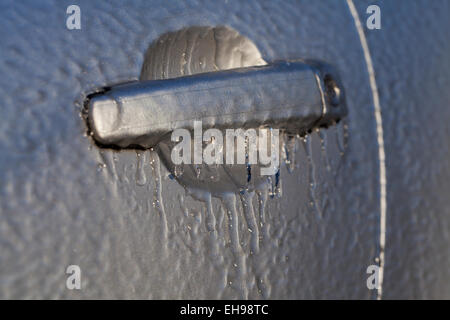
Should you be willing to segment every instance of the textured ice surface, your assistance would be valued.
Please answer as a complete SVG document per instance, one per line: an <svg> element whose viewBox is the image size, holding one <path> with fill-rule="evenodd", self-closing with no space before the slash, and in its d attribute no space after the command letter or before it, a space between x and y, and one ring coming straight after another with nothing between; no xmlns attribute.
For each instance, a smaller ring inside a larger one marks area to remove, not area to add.
<svg viewBox="0 0 450 320"><path fill-rule="evenodd" d="M344 1L229 1L135 1L125 9L122 1L95 2L79 1L82 13L82 30L69 32L65 25L67 3L59 1L3 1L0 6L1 68L0 89L2 111L0 130L0 297L32 298L363 298L374 298L374 293L366 289L366 269L378 254L379 215L377 156L372 103L364 61L352 18ZM138 156L133 151L119 152L100 150L86 137L84 124L79 114L83 94L97 87L139 78L146 48L162 34L193 25L228 25L253 41L265 60L311 58L332 62L338 69L346 89L349 112L346 131L344 125L313 133L305 140L291 140L286 149L290 163L281 167L282 189L198 200L193 199L168 173L154 150ZM70 264L78 264L82 271L82 290L67 291L65 269ZM389 106L392 128L404 120L397 113L410 107L396 99L396 106ZM434 174L434 184L416 184L410 195L432 185L448 186L448 181ZM424 206L434 212L448 203L439 193L424 200L438 198L440 207ZM414 145L402 149L402 162L410 158ZM404 199L406 213L414 200ZM439 259L447 264L449 255L442 253ZM413 237L410 250L420 240ZM391 170L402 170L400 164Z"/></svg>

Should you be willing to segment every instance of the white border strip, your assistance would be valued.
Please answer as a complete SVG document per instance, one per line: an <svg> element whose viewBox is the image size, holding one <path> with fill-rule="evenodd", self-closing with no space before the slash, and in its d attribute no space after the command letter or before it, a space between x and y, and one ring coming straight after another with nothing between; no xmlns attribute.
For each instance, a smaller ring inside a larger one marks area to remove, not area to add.
<svg viewBox="0 0 450 320"><path fill-rule="evenodd" d="M379 168L380 200L380 231L379 244L380 248L379 261L379 275L377 299L381 300L382 296L383 280L385 260L386 223L386 175L385 156L383 132L381 109L375 75L368 45L358 13L352 0L347 0L347 4L354 20L364 54L365 61L367 66L372 94L374 105L374 112L376 123L377 140L378 144Z"/></svg>

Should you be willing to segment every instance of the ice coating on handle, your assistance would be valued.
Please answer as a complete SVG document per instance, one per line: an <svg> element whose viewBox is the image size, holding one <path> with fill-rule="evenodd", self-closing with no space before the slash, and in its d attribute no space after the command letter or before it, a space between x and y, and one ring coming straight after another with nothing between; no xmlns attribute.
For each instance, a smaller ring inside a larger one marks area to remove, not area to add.
<svg viewBox="0 0 450 320"><path fill-rule="evenodd" d="M323 112L328 109L334 111L327 121L335 120L346 111L343 106L337 105L326 107L329 99L324 99L325 92L317 79L320 74L317 68L303 62L279 62L269 65L234 69L163 80L143 81L114 86L102 94L97 94L90 98L87 104L89 125L95 140L102 145L108 145L124 148L135 146L146 148L155 146L163 136L178 128L193 130L194 120L201 120L203 128L243 128L267 126L303 133L311 129L321 121L321 125L325 125Z"/></svg>

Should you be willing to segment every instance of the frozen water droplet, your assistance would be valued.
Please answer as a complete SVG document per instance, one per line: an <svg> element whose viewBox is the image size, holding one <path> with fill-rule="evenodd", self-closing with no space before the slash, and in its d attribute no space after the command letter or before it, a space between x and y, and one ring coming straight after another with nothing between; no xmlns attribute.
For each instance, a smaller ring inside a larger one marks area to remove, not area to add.
<svg viewBox="0 0 450 320"><path fill-rule="evenodd" d="M136 184L140 186L144 186L147 182L147 179L144 166L145 168L146 153L142 151L137 151L137 157L136 176Z"/></svg>

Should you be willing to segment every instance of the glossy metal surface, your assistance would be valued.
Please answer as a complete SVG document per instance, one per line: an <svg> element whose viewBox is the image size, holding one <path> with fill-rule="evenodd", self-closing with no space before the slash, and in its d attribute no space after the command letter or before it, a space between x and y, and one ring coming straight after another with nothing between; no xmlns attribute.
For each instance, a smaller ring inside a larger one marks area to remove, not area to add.
<svg viewBox="0 0 450 320"><path fill-rule="evenodd" d="M322 75L317 68L304 63L293 62L279 62L271 65L228 70L158 81L145 81L115 86L89 97L86 103L89 127L93 134L93 138L102 145L123 147L136 146L146 148L153 147L167 134L176 129L194 130L194 120L201 121L203 129L212 128L247 128L267 126L283 129L302 135L320 125L324 126L340 120L345 115L346 111L342 93L334 104L329 103L328 91L324 90L325 84L324 78L329 79L330 74ZM342 92L343 88L335 89Z"/></svg>
<svg viewBox="0 0 450 320"><path fill-rule="evenodd" d="M0 5L1 68L0 91L2 103L0 123L0 296L4 298L154 298L253 299L345 298L374 299L377 293L367 288L367 266L375 263L380 251L380 176L374 103L364 54L353 17L345 1L138 1L124 5L124 1L77 1L82 13L82 30L68 31L65 25L67 2L49 1L3 1ZM330 62L338 68L347 97L348 115L343 123L287 143L290 163L282 163L280 177L283 193L265 192L195 200L170 175L155 152L116 151L97 148L89 137L82 137L86 130L81 111L85 93L94 88L139 78L147 47L162 34L194 25L212 26L227 25L254 41L266 61L312 58ZM382 12L382 30L367 30L364 25L367 7L375 1L354 1L372 57L384 126L387 178L386 256L383 298L450 298L450 162L449 53L449 1L376 1ZM74 263L82 269L82 290L67 290L65 269ZM258 252L251 252L256 230L261 238ZM215 218L215 231L208 231L210 212ZM263 227L248 231L252 221L263 222Z"/></svg>

